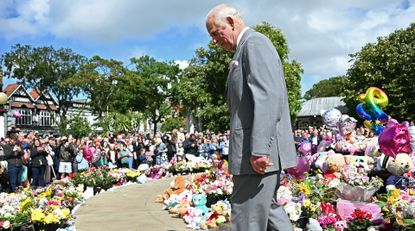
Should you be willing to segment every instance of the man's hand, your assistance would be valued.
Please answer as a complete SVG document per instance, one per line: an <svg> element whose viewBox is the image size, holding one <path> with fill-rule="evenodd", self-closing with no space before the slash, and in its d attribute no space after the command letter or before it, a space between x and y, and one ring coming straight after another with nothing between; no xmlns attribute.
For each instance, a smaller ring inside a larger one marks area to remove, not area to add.
<svg viewBox="0 0 415 231"><path fill-rule="evenodd" d="M259 173L260 174L264 174L265 169L268 167L273 165L273 164L269 162L269 157L267 156L252 156L251 155L250 160L251 165L255 172Z"/></svg>

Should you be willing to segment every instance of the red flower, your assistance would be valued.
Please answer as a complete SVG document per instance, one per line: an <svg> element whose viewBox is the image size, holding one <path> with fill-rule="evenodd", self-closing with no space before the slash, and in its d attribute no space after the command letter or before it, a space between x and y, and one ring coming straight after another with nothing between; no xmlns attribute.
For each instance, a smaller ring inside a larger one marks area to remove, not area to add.
<svg viewBox="0 0 415 231"><path fill-rule="evenodd" d="M74 178L75 176L75 174L74 173L70 173L69 176L70 178Z"/></svg>
<svg viewBox="0 0 415 231"><path fill-rule="evenodd" d="M324 202L321 203L321 208L324 215L327 215L331 213L334 214L336 214L334 207L332 204Z"/></svg>
<svg viewBox="0 0 415 231"><path fill-rule="evenodd" d="M372 218L372 214L368 213L369 212L362 211L358 209L357 209L351 214L353 215L351 215L353 219L357 219L358 221L367 220L373 219Z"/></svg>

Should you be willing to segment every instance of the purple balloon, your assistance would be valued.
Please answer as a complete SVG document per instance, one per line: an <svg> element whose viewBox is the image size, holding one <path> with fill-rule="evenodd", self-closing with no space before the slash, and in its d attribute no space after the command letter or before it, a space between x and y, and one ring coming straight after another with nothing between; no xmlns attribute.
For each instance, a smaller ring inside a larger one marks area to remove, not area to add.
<svg viewBox="0 0 415 231"><path fill-rule="evenodd" d="M384 130L380 135L378 139L380 150L386 155L394 158L398 153L405 153L409 154L412 152L411 147L411 140L407 125L400 124L395 120L391 118L388 123Z"/></svg>
<svg viewBox="0 0 415 231"><path fill-rule="evenodd" d="M298 152L302 153L304 155L310 154L311 153L311 149L312 147L311 142L305 141L303 141L300 145L298 149Z"/></svg>
<svg viewBox="0 0 415 231"><path fill-rule="evenodd" d="M300 179L305 178L305 177L304 173L308 172L310 170L310 166L308 162L307 157L302 156L298 156L297 159L297 166L292 168L288 169L288 173L294 177Z"/></svg>

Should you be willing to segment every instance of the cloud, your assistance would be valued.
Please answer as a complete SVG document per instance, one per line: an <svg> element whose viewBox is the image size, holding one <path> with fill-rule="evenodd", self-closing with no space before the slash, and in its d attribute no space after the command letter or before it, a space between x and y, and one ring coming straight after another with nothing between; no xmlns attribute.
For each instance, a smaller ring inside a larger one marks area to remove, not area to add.
<svg viewBox="0 0 415 231"><path fill-rule="evenodd" d="M249 25L255 25L261 22L266 21L282 30L286 37L291 50L290 57L300 62L304 68L304 75L310 80L316 81L345 73L350 64L348 55L359 51L361 47L370 42L376 42L377 36L385 36L397 29L407 27L410 23L415 21L415 0L392 1L388 0L372 0L358 1L354 0L338 1L315 0L311 1L297 0L259 0L254 2L247 0L230 0L230 4L236 6L240 11ZM61 0L57 1L43 0L2 0L0 7L0 37L13 38L49 34L58 38L79 40L107 44L135 38L146 39L154 41L154 37L174 30L182 33L179 39L185 39L189 34L188 28L199 30L198 33L207 35L201 43L192 40L192 44L199 45L207 40L208 36L204 27L204 20L207 13L213 6L222 2L217 0L209 1L179 0L153 0L149 1L139 0L87 0ZM131 48L127 51L118 53L129 57L137 57L155 51L156 47L145 47L145 42L141 42L139 46Z"/></svg>
<svg viewBox="0 0 415 231"><path fill-rule="evenodd" d="M180 70L181 69L184 69L189 66L189 61L187 60L175 60L174 62L179 65Z"/></svg>

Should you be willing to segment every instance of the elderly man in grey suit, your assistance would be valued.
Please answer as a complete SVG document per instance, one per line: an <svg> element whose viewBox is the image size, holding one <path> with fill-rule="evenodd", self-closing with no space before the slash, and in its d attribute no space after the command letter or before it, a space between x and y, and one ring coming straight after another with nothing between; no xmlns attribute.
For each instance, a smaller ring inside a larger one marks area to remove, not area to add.
<svg viewBox="0 0 415 231"><path fill-rule="evenodd" d="M235 53L230 66L226 89L226 98L231 117L231 125L229 164L229 169L233 177L234 188L231 201L232 203L231 230L237 231L292 230L292 226L287 215L282 207L277 204L276 195L279 185L280 171L296 165L296 155L291 126L286 86L279 55L270 40L265 36L247 27L236 9L228 5L223 4L215 7L208 13L206 20L206 27L214 42L226 50Z"/></svg>

